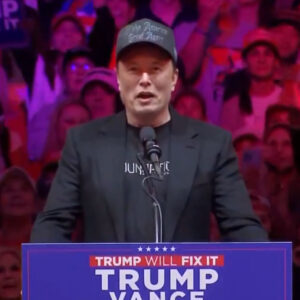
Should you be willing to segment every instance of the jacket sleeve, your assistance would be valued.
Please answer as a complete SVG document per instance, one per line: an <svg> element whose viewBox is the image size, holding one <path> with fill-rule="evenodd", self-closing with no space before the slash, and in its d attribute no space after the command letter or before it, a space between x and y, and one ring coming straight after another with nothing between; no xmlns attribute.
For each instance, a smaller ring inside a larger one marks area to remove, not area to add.
<svg viewBox="0 0 300 300"><path fill-rule="evenodd" d="M31 242L71 242L71 235L74 229L77 216L81 213L80 196L80 169L79 156L77 152L72 129L70 129L67 138L57 172L50 191L44 211L38 215L33 228L31 236Z"/></svg>
<svg viewBox="0 0 300 300"><path fill-rule="evenodd" d="M221 146L221 150L217 159L215 172L214 193L214 212L216 216L222 236L225 241L247 241L251 242L268 241L267 235L253 211L249 197L242 177L239 171L236 154L233 148L230 134L227 131L226 133Z"/></svg>

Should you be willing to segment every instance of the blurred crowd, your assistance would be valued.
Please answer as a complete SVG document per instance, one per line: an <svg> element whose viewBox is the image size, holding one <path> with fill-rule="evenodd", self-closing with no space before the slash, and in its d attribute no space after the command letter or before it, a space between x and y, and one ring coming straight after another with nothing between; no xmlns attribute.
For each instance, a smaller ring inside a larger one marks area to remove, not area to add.
<svg viewBox="0 0 300 300"><path fill-rule="evenodd" d="M294 299L300 299L299 289L300 283L300 148L300 0L82 0L24 0L24 18L20 24L27 34L28 43L22 47L6 47L0 50L0 260L0 300L20 298L20 244L29 241L31 228L37 213L42 210L55 174L68 129L93 119L109 116L123 109L116 77L115 45L117 33L123 26L134 20L146 17L167 24L174 30L179 57L178 67L181 76L170 105L181 114L219 126L231 132L241 171L250 195L253 207L272 241L293 241L294 279ZM211 241L219 241L219 234L212 216ZM74 234L74 241L80 241L80 224Z"/></svg>

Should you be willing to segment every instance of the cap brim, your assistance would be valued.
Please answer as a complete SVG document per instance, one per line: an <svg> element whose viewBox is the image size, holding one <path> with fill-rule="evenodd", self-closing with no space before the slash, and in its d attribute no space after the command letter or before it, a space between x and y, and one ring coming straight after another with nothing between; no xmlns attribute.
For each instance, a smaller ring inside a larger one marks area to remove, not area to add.
<svg viewBox="0 0 300 300"><path fill-rule="evenodd" d="M273 43L263 40L259 40L252 43L242 50L242 57L245 58L250 50L255 47L261 45L267 46L271 48L277 58L280 58L280 56L279 52L277 48Z"/></svg>
<svg viewBox="0 0 300 300"><path fill-rule="evenodd" d="M169 51L160 45L152 42L146 41L137 41L139 42L134 42L126 46L119 51L116 55L117 62L119 59L120 61L121 56L130 49L134 46L141 45L147 45L155 47L158 49L159 49L168 55L171 60L176 64L177 62L173 56L169 53Z"/></svg>

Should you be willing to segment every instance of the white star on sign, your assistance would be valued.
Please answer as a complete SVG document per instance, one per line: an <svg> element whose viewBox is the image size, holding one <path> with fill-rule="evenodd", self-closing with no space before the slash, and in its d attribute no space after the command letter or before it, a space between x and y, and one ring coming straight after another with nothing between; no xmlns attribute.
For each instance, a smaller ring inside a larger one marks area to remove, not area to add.
<svg viewBox="0 0 300 300"><path fill-rule="evenodd" d="M149 246L146 248L147 252L151 252L151 248Z"/></svg>
<svg viewBox="0 0 300 300"><path fill-rule="evenodd" d="M172 253L173 252L177 249L173 246L171 248Z"/></svg>
<svg viewBox="0 0 300 300"><path fill-rule="evenodd" d="M143 248L140 246L138 249L139 252L142 252Z"/></svg>
<svg viewBox="0 0 300 300"><path fill-rule="evenodd" d="M163 248L164 253L165 252L167 251L167 247L165 245Z"/></svg>
<svg viewBox="0 0 300 300"><path fill-rule="evenodd" d="M159 247L155 247L155 252L158 252L159 251Z"/></svg>

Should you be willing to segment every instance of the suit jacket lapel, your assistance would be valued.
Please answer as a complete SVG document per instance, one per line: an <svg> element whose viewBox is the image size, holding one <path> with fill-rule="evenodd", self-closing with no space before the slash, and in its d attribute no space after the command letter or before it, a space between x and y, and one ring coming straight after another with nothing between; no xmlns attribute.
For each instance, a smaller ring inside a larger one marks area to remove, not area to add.
<svg viewBox="0 0 300 300"><path fill-rule="evenodd" d="M125 113L121 113L108 120L108 122L99 129L101 141L101 151L99 151L101 166L104 170L108 170L105 177L103 178L105 189L103 192L113 221L118 241L123 243L125 240L125 218L124 211L125 213L124 186L124 175L125 149L126 125L126 120Z"/></svg>
<svg viewBox="0 0 300 300"><path fill-rule="evenodd" d="M171 110L172 121L170 150L171 170L167 186L167 199L164 223L164 241L172 241L173 236L178 222L185 205L194 180L195 172L197 167L198 155L198 150L194 138L198 135L189 125L189 119L179 116L175 111Z"/></svg>

